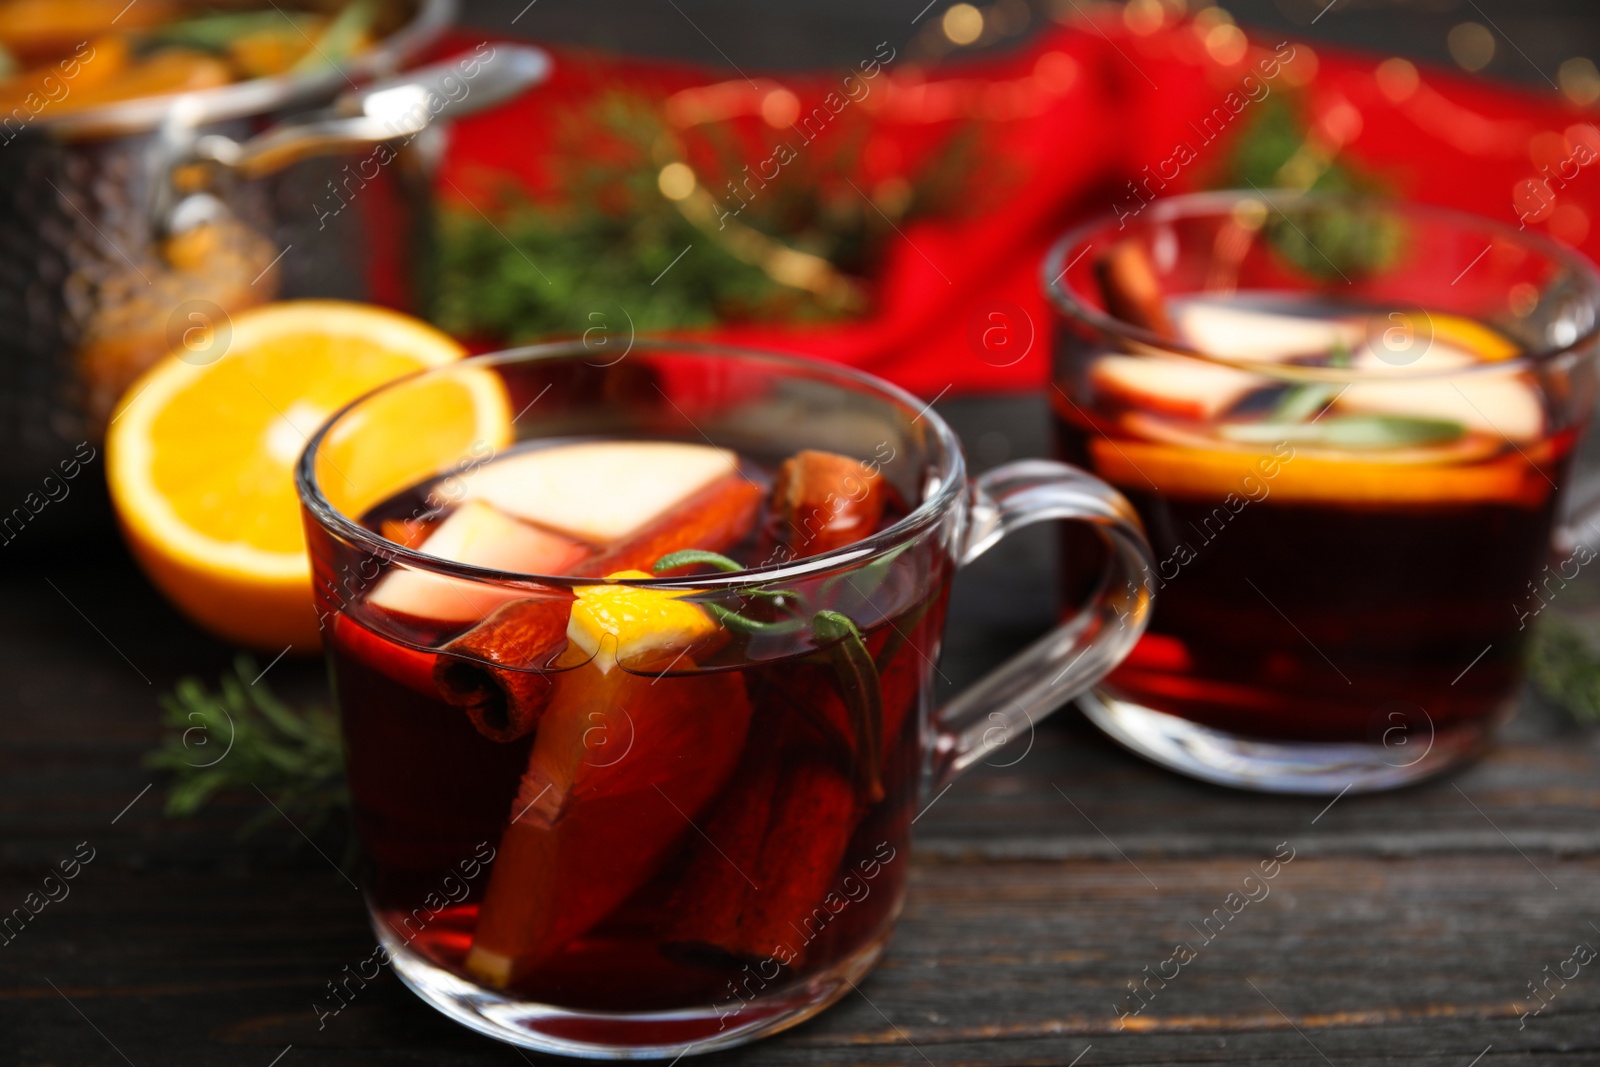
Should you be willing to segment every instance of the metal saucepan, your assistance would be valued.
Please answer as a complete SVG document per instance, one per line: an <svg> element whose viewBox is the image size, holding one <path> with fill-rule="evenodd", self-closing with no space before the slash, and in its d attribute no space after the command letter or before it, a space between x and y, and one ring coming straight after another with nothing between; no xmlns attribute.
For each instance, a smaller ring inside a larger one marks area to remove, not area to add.
<svg viewBox="0 0 1600 1067"><path fill-rule="evenodd" d="M127 383L198 324L274 299L313 296L365 300L413 311L425 305L426 265L430 260L432 173L443 147L441 121L495 104L545 79L550 61L539 49L486 42L449 60L400 75L399 70L450 23L454 0L402 0L385 11L391 29L375 46L338 67L51 115L49 105L0 118L0 437L0 486L24 490L84 442L96 442Z"/></svg>

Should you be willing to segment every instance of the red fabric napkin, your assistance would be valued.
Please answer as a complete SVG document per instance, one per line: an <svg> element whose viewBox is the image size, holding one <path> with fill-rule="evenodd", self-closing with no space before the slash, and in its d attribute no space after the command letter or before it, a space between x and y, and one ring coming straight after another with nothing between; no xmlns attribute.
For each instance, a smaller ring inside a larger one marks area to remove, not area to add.
<svg viewBox="0 0 1600 1067"><path fill-rule="evenodd" d="M945 393L1036 388L1048 381L1048 312L1041 293L1040 264L1047 248L1075 219L1137 211L1146 198L1198 188L1220 166L1229 142L1267 95L1303 87L1314 121L1357 162L1383 175L1402 198L1446 205L1538 229L1594 255L1600 251L1600 227L1591 226L1600 187L1600 132L1555 93L1529 92L1360 54L1264 38L1248 42L1227 24L1184 22L1136 34L1115 17L1040 33L1026 48L999 59L916 68L895 54L847 105L870 113L875 144L864 158L918 159L966 119L981 120L985 159L1009 177L956 218L918 221L896 237L872 286L872 308L860 319L824 325L730 325L708 333L719 340L837 360L871 371L929 398ZM624 88L661 96L725 80L693 67L552 48L556 71L548 84L501 108L457 122L440 182L441 198L476 197L486 174L511 174L535 190L545 188L553 122L605 88ZM758 80L752 94L780 85L797 95L803 115L841 89L842 72ZM743 132L758 160L780 141L808 150L796 134L753 121ZM440 52L476 45L480 38L458 33ZM730 94L744 93L743 80L725 83Z"/></svg>

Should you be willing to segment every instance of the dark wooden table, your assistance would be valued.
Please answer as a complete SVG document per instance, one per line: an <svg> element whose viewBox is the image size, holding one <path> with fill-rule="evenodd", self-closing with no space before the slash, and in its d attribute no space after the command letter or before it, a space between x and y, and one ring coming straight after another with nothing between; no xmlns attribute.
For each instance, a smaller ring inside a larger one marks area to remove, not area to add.
<svg viewBox="0 0 1600 1067"><path fill-rule="evenodd" d="M918 823L908 906L886 959L856 995L795 1031L703 1062L913 1065L1175 1063L1417 1064L1600 1063L1600 960L1583 967L1532 1017L1530 985L1563 968L1580 941L1600 949L1600 739L1531 701L1492 756L1439 782L1389 795L1293 800L1227 791L1168 775L1122 752L1067 710L939 796ZM359 893L285 823L241 843L236 826L270 809L259 795L236 796L193 821L162 817L162 786L140 762L158 736L156 696L185 672L216 676L232 654L186 625L149 588L112 539L31 528L0 556L0 674L8 700L0 724L0 914L21 905L60 861L94 852L67 890L0 947L0 1065L512 1064L538 1060L459 1028L423 1005L386 971L321 1029L311 1003L344 968L366 958L372 945ZM1051 615L1048 540L1043 534L1009 545L961 579L943 672L958 686L1043 628ZM1043 405L1016 399L944 403L980 466L1043 451ZM1264 860L1293 851L1264 898L1240 908L1206 943L1198 930ZM1180 939L1199 951L1121 1027L1114 1006L1132 1007L1128 984L1163 969ZM317 664L283 661L266 675L286 695L315 695L323 684ZM89 497L59 506L94 511Z"/></svg>

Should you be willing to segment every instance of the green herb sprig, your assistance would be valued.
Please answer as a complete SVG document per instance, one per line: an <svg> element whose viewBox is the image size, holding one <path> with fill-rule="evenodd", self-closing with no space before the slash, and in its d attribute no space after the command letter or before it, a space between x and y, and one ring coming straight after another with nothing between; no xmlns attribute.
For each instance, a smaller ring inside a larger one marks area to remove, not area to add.
<svg viewBox="0 0 1600 1067"><path fill-rule="evenodd" d="M739 595L764 600L778 613L786 617L775 620L756 619L736 612L722 604L711 601L702 604L717 620L730 628L750 634L775 634L796 632L804 627L805 598L795 590L773 590L752 586L736 590ZM651 570L657 575L686 566L707 565L724 572L733 572L745 569L738 562L718 553L697 549L686 549L667 554L656 561Z"/></svg>
<svg viewBox="0 0 1600 1067"><path fill-rule="evenodd" d="M1529 678L1539 691L1581 723L1600 724L1600 652L1592 641L1574 624L1553 614L1538 623L1532 635L1527 660Z"/></svg>
<svg viewBox="0 0 1600 1067"><path fill-rule="evenodd" d="M291 68L295 72L313 71L328 66L335 66L355 53L372 29L377 12L372 0L351 0L328 24L313 47Z"/></svg>
<svg viewBox="0 0 1600 1067"><path fill-rule="evenodd" d="M735 590L740 596L756 598L787 617L777 621L752 618L711 600L701 604L726 626L752 635L799 631L809 614L809 627L821 655L831 668L834 687L849 713L857 751L855 765L860 790L867 799L874 802L884 797L880 771L883 714L878 667L857 624L845 614L827 609L812 611L804 595L795 590L773 590L751 586ZM657 574L691 565L707 565L729 574L744 569L742 564L721 554L690 548L663 556L651 568ZM809 715L812 709L801 709Z"/></svg>
<svg viewBox="0 0 1600 1067"><path fill-rule="evenodd" d="M1382 194L1387 191L1383 182L1342 155L1323 156L1311 151L1312 133L1303 116L1307 104L1293 93L1274 93L1256 105L1211 184L1218 188L1292 189L1334 193ZM1298 204L1284 199L1282 212L1273 209L1265 224L1267 235L1279 253L1308 275L1330 282L1344 282L1387 269L1396 262L1406 237L1403 222L1390 211L1357 211L1341 204Z"/></svg>
<svg viewBox="0 0 1600 1067"><path fill-rule="evenodd" d="M509 175L473 194L471 203L442 209L431 316L438 325L459 336L492 337L513 343L600 328L621 332L709 327L727 322L828 321L857 311L778 281L759 266L740 259L720 232L699 229L661 190L662 146L676 143L694 165L700 184L739 224L801 252L817 256L851 279L871 276L906 223L921 217L957 215L987 202L973 191L1017 184L1021 176L997 169L976 125L958 129L889 196L871 187L860 193L860 157L871 134L867 114L851 108L818 144L807 146L752 197L749 160L731 123L712 123L686 131L667 124L660 103L636 92L611 91L563 119L553 132L547 185L531 191Z"/></svg>
<svg viewBox="0 0 1600 1067"><path fill-rule="evenodd" d="M1295 444L1354 450L1383 450L1404 447L1418 447L1447 443L1465 436L1465 427L1458 421L1405 416L1350 414L1303 422L1273 421L1250 423L1221 423L1216 430L1224 438L1242 443L1268 444L1283 441Z"/></svg>
<svg viewBox="0 0 1600 1067"><path fill-rule="evenodd" d="M252 659L241 655L214 691L193 676L182 680L162 699L163 723L169 730L159 747L147 755L144 764L172 775L165 812L172 816L189 816L201 810L216 794L226 791L262 791L303 831L312 835L348 805L337 716L328 706L312 705L297 709L277 699L260 680ZM242 829L246 833L280 816L270 808Z"/></svg>

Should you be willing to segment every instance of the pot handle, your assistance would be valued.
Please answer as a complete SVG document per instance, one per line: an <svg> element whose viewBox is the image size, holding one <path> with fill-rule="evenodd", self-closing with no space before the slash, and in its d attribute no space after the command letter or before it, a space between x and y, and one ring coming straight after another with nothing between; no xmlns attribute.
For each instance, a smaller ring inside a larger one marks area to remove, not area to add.
<svg viewBox="0 0 1600 1067"><path fill-rule="evenodd" d="M222 135L207 135L195 141L193 161L221 166L244 178L257 178L306 158L415 136L438 118L455 118L498 104L548 79L551 64L547 53L532 47L483 44L476 51L372 84L339 97L330 108L286 120L243 143Z"/></svg>

